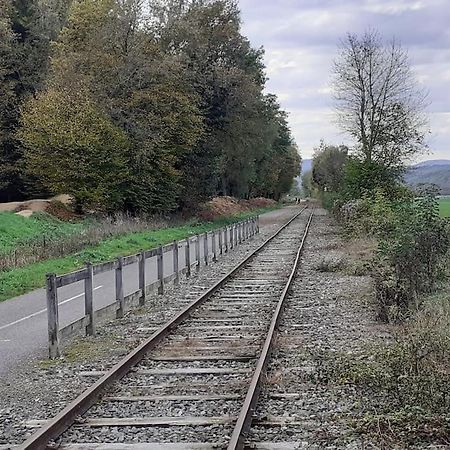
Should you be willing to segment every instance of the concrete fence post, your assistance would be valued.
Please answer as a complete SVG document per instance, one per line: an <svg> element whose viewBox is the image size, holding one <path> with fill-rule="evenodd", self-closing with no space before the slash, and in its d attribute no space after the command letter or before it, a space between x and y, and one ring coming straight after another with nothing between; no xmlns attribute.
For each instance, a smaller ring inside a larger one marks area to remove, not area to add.
<svg viewBox="0 0 450 450"><path fill-rule="evenodd" d="M185 255L186 275L188 278L191 274L191 266L190 247L190 238L187 238L186 240Z"/></svg>
<svg viewBox="0 0 450 450"><path fill-rule="evenodd" d="M257 232L258 234L260 230L259 221L259 214L256 219L256 226Z"/></svg>
<svg viewBox="0 0 450 450"><path fill-rule="evenodd" d="M51 360L60 356L59 340L59 326L58 305L58 301L56 281L56 274L46 274L46 288L47 306L48 328L49 350L49 357Z"/></svg>
<svg viewBox="0 0 450 450"><path fill-rule="evenodd" d="M94 278L93 267L92 263L88 262L86 266L87 275L84 281L85 301L85 315L88 319L88 323L85 331L86 335L95 336L96 329L95 325L94 302Z"/></svg>
<svg viewBox="0 0 450 450"><path fill-rule="evenodd" d="M196 265L196 267L197 273L200 269L201 260L200 253L200 235L196 235L195 248Z"/></svg>
<svg viewBox="0 0 450 450"><path fill-rule="evenodd" d="M139 300L139 305L142 306L146 303L146 262L145 251L141 251L139 257L139 264L138 269L139 273L138 278L139 276L139 288L141 292L141 294Z"/></svg>
<svg viewBox="0 0 450 450"><path fill-rule="evenodd" d="M230 239L230 249L233 249L234 245L234 227L232 224L229 229Z"/></svg>
<svg viewBox="0 0 450 450"><path fill-rule="evenodd" d="M158 294L161 294L160 295L164 294L164 255L163 248L161 245L158 249L157 258L157 276L159 283L158 290Z"/></svg>
<svg viewBox="0 0 450 450"><path fill-rule="evenodd" d="M205 232L203 236L204 238L203 242L204 246L204 259L205 265L208 265L208 260L209 262L208 255L209 257L208 250L208 232Z"/></svg>
<svg viewBox="0 0 450 450"><path fill-rule="evenodd" d="M216 262L217 262L217 254L216 237L216 233L214 229L212 232L212 247L213 261Z"/></svg>
<svg viewBox="0 0 450 450"><path fill-rule="evenodd" d="M117 261L118 262L118 266L115 271L115 283L116 297L116 301L119 305L116 313L116 318L124 318L124 301L123 278L123 257L119 257Z"/></svg>
<svg viewBox="0 0 450 450"><path fill-rule="evenodd" d="M219 229L218 235L219 243L218 241L219 249L219 254L222 255L223 253L223 228Z"/></svg>
<svg viewBox="0 0 450 450"><path fill-rule="evenodd" d="M179 283L179 256L178 241L175 240L173 244L173 269L175 276L174 281L175 285Z"/></svg>

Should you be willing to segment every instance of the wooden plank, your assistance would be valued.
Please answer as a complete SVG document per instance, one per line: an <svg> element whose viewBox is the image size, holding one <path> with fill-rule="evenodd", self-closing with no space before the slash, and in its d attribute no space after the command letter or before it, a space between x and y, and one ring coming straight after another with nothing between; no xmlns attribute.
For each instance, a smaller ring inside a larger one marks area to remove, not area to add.
<svg viewBox="0 0 450 450"><path fill-rule="evenodd" d="M139 259L139 255L133 254L135 255L124 256L122 260L122 266L125 267L125 266L133 264L138 263Z"/></svg>
<svg viewBox="0 0 450 450"><path fill-rule="evenodd" d="M189 277L190 277L191 273L191 266L190 247L190 240L189 237L186 241L185 252L185 256L186 276Z"/></svg>
<svg viewBox="0 0 450 450"><path fill-rule="evenodd" d="M211 355L197 356L153 356L149 358L154 361L171 362L171 361L178 362L212 361L229 361L246 362L250 360L255 358L255 355L238 355L240 356L232 355Z"/></svg>
<svg viewBox="0 0 450 450"><path fill-rule="evenodd" d="M90 263L88 263L86 268L87 276L85 280L85 284L84 288L85 292L85 316L89 319L85 329L86 335L91 336L95 336L96 328L95 330L95 325L94 302L93 304L94 296L94 290L93 286L94 284L93 265Z"/></svg>
<svg viewBox="0 0 450 450"><path fill-rule="evenodd" d="M205 266L208 265L209 258L208 253L208 234L206 231L203 236L204 255L204 260Z"/></svg>
<svg viewBox="0 0 450 450"><path fill-rule="evenodd" d="M195 252L197 265L196 266L197 271L201 270L200 269L201 260L200 253L200 235L198 235L196 236L195 247Z"/></svg>
<svg viewBox="0 0 450 450"><path fill-rule="evenodd" d="M59 338L60 340L59 327L58 300L56 281L56 274L47 274L46 279L46 294L47 308L48 330L49 356L51 360L60 356L60 351Z"/></svg>
<svg viewBox="0 0 450 450"><path fill-rule="evenodd" d="M262 326L248 325L236 325L208 326L197 326L194 324L189 326L187 326L179 329L184 330L185 330L189 329L207 331L212 330L238 330L242 329L243 330L252 329L263 330L265 325L267 327L267 323Z"/></svg>
<svg viewBox="0 0 450 450"><path fill-rule="evenodd" d="M102 273L114 270L117 268L117 261L111 261L107 262L94 265L93 269L94 275L94 276Z"/></svg>
<svg viewBox="0 0 450 450"><path fill-rule="evenodd" d="M118 308L116 314L116 318L124 318L124 301L123 278L123 263L122 265L123 258L119 257L117 261L118 265L115 271L115 283L116 301L118 304Z"/></svg>
<svg viewBox="0 0 450 450"><path fill-rule="evenodd" d="M175 240L173 243L173 264L174 280L174 284L179 284L179 254L178 241Z"/></svg>
<svg viewBox="0 0 450 450"><path fill-rule="evenodd" d="M302 395L298 393L271 393L273 394L269 394L270 398L277 399L298 399L302 397Z"/></svg>
<svg viewBox="0 0 450 450"><path fill-rule="evenodd" d="M217 368L175 368L171 369L142 369L131 372L136 375L159 375L163 376L178 375L196 375L219 374L217 375L243 374L250 373L251 369L218 368ZM86 377L96 377L104 375L107 372L103 371L83 371L78 373L79 376Z"/></svg>
<svg viewBox="0 0 450 450"><path fill-rule="evenodd" d="M176 346L176 342L174 346L173 344L165 350L168 352L175 351L173 352L187 351L202 352L215 350L214 351L231 352L241 350L241 349L250 350L248 349L255 350L261 346L255 345L251 345L243 343L240 345L223 346L221 343L219 346L214 345L206 346L197 346L185 345L184 343L180 343Z"/></svg>
<svg viewBox="0 0 450 450"><path fill-rule="evenodd" d="M153 257L157 256L158 252L158 248L155 248L145 251L145 256L147 259Z"/></svg>
<svg viewBox="0 0 450 450"><path fill-rule="evenodd" d="M230 416L222 416L206 417L189 416L185 417L141 417L119 418L90 418L86 419L82 418L79 423L84 427L139 427L162 426L205 426L219 424L226 424L234 421L237 418ZM47 420L31 420L26 422L25 421L26 426L32 428L40 427L46 424Z"/></svg>
<svg viewBox="0 0 450 450"><path fill-rule="evenodd" d="M158 292L161 296L164 292L164 261L163 257L164 253L162 247L159 247L157 257L157 278L159 282Z"/></svg>
<svg viewBox="0 0 450 450"><path fill-rule="evenodd" d="M207 401L228 400L232 400L242 398L242 396L237 394L225 394L223 395L169 395L137 396L117 396L105 397L104 400L112 402L148 402L171 401Z"/></svg>
<svg viewBox="0 0 450 450"><path fill-rule="evenodd" d="M85 279L87 275L86 269L83 269L78 271L69 273L61 276L58 276L56 282L56 287L59 288L76 282L81 281Z"/></svg>
<svg viewBox="0 0 450 450"><path fill-rule="evenodd" d="M213 261L216 262L217 262L217 252L216 237L216 233L213 229L212 234L212 247Z"/></svg>
<svg viewBox="0 0 450 450"><path fill-rule="evenodd" d="M139 302L140 306L143 306L146 302L147 293L146 292L146 261L145 252L141 250L139 261L138 271L139 289L141 293L140 295Z"/></svg>
<svg viewBox="0 0 450 450"><path fill-rule="evenodd" d="M213 443L155 443L149 442L147 443L135 443L131 444L115 443L70 443L58 446L58 450L217 450L221 447ZM11 446L0 446L0 450L10 450L16 448Z"/></svg>

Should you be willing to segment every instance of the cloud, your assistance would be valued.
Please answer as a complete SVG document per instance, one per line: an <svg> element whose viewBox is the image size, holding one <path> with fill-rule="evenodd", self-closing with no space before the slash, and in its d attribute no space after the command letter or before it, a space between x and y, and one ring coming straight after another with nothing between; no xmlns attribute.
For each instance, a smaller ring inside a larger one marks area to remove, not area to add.
<svg viewBox="0 0 450 450"><path fill-rule="evenodd" d="M447 0L340 0L252 0L240 0L243 22L243 30L254 46L264 45L268 79L267 90L278 95L283 108L290 112L289 121L295 137L304 157L309 157L322 138L329 142L339 143L349 141L348 137L342 135L332 119L332 92L330 86L330 76L333 60L337 55L337 44L349 32L361 33L368 28L377 28L387 41L395 36L408 50L412 66L418 80L429 92L430 105L428 109L432 133L429 142L437 157L450 157L450 90L448 86L450 79L450 30L447 25L450 21L450 10Z"/></svg>

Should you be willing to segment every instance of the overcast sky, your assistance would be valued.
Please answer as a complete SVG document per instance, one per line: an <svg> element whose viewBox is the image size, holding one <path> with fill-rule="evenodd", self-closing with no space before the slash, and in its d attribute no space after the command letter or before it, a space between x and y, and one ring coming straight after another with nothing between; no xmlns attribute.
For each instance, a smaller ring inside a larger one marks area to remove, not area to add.
<svg viewBox="0 0 450 450"><path fill-rule="evenodd" d="M349 32L361 33L368 28L377 28L386 40L395 36L409 50L410 60L418 79L428 90L431 104L428 110L431 132L428 143L433 153L419 159L450 159L450 0L240 0L243 22L243 32L250 40L254 47L264 46L268 77L267 90L276 94L280 100L283 108L289 112L290 124L303 158L309 158L321 139L331 143L349 142L348 138L340 132L333 122L332 99L330 87L330 73L333 60L337 54L337 43Z"/></svg>

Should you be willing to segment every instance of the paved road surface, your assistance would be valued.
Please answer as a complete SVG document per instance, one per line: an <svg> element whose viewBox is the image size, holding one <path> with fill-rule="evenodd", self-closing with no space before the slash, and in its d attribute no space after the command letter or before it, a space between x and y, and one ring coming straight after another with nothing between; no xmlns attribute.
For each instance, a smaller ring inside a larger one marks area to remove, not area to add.
<svg viewBox="0 0 450 450"><path fill-rule="evenodd" d="M0 302L0 377L6 376L14 367L30 358L42 358L47 356L47 322L45 289L39 289L29 293L4 302ZM60 328L84 316L84 288L83 281L58 289L59 302ZM94 294L95 310L115 302L115 293L114 270L95 276L94 282ZM138 271L135 263L124 268L124 295L131 293L138 289ZM260 221L261 229L274 223L285 221L294 212L289 208L263 214ZM156 258L147 261L147 282L149 283L156 280ZM164 272L165 276L172 274L173 265L172 254L169 252L164 254ZM183 247L179 251L180 270L184 267L185 255ZM194 262L195 254L191 246L191 261ZM203 245L201 245L201 254L203 258Z"/></svg>

